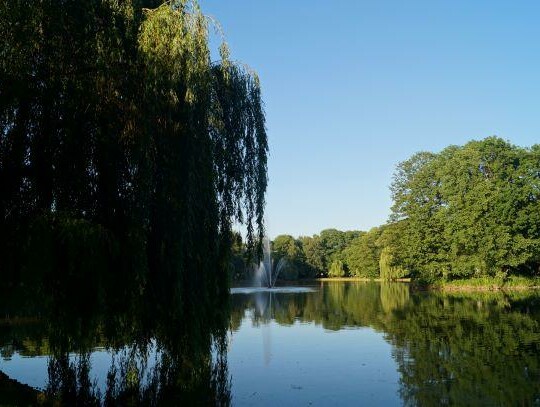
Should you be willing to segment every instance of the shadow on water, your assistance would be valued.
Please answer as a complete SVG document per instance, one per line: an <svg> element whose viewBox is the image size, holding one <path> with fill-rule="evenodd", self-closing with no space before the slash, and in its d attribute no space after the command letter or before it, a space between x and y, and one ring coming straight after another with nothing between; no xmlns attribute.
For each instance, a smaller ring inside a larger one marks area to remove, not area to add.
<svg viewBox="0 0 540 407"><path fill-rule="evenodd" d="M258 292L251 295L237 294L232 296L231 324L234 331L240 330L245 323L264 326L275 321L282 330L300 323L315 324L332 331L368 327L384 334L384 340L392 345L392 354L400 376L398 393L404 405L523 405L540 404L540 298L537 292L491 293L440 293L412 292L407 284L391 283L359 283L323 283L315 292L293 293Z"/></svg>
<svg viewBox="0 0 540 407"><path fill-rule="evenodd" d="M0 290L0 348L2 360L7 361L16 354L30 357L47 356L47 376L41 389L34 389L17 382L0 372L0 405L108 405L230 405L230 377L227 364L227 350L228 298L218 298L212 303L200 302L192 307L181 299L181 292L172 281L161 281L159 277L151 276L144 282L108 275L100 275L96 272L93 279L82 279L78 276L35 281L25 280L5 282ZM108 351L111 361L105 377L95 378L92 372L92 356L96 349Z"/></svg>

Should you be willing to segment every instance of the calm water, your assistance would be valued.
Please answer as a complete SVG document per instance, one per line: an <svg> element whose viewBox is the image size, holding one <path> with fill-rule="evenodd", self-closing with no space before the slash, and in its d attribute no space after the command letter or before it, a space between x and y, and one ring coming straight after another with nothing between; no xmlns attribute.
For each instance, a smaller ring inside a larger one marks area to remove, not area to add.
<svg viewBox="0 0 540 407"><path fill-rule="evenodd" d="M195 379L197 390L212 388L219 403L238 405L385 405L540 405L540 298L534 293L514 293L450 294L411 292L407 284L358 283L324 283L298 289L267 291L233 288L230 304L230 322L221 347L214 346L203 360L210 360L209 369L186 380L181 389L184 395ZM155 380L164 388L162 376L153 374L171 358L177 377L182 369L195 370L191 359L170 357L169 347L163 346L159 338L149 338L143 352L124 334L122 343L116 337L114 345L102 337L94 339L91 349L81 354L75 349L68 353L68 362L79 372L82 358L94 390L103 395L107 392L107 378L114 366L124 382L129 383L130 371L138 373L137 392L145 392ZM0 370L13 379L44 391L65 378L51 369L60 357L50 349L46 327L31 321L14 326L5 322L1 325L2 355ZM198 393L190 388L189 399L197 401ZM204 380L213 383L206 387Z"/></svg>

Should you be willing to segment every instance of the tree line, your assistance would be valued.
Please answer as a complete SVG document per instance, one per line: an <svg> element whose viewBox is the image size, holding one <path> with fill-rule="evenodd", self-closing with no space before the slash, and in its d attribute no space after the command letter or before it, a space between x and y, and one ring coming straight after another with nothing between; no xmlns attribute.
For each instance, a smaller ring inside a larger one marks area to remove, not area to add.
<svg viewBox="0 0 540 407"><path fill-rule="evenodd" d="M312 236L303 236L296 238L290 235L278 235L271 243L273 259L277 260L284 257L287 261L279 277L288 280L322 277L343 277L347 276L372 278L379 277L379 259L381 250L377 242L381 234L382 228L374 228L368 232L355 230L351 231L342 231L335 229L326 229ZM247 256L247 250L243 247L240 235L236 235L236 242L233 246L234 261L231 263L235 279L248 279L252 269L251 261Z"/></svg>
<svg viewBox="0 0 540 407"><path fill-rule="evenodd" d="M511 276L540 277L540 145L525 148L516 146L497 137L490 137L479 141L472 141L462 146L449 146L438 153L420 152L397 165L390 188L393 202L388 223L367 231L340 231L330 228L310 237L277 236L273 242L274 256L288 259L288 266L282 277L288 279L322 277L355 277L393 279L408 276L425 283L472 278L494 278L503 282ZM240 254L237 244L236 255Z"/></svg>

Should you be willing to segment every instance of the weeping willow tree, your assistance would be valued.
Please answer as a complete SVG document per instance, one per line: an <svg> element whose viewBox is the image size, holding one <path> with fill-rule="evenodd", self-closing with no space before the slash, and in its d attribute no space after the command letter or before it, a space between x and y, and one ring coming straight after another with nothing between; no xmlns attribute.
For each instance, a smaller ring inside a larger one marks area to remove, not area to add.
<svg viewBox="0 0 540 407"><path fill-rule="evenodd" d="M392 254L392 250L388 247L384 247L381 251L379 263L380 273L380 278L384 280L393 280L404 277L409 273L399 265L395 264L394 255Z"/></svg>
<svg viewBox="0 0 540 407"><path fill-rule="evenodd" d="M95 266L151 283L156 293L171 287L169 276L175 279L172 285L185 303L194 303L221 292L226 285L225 266L231 242L231 225L237 221L246 225L247 241L253 248L263 233L264 196L267 184L267 135L258 77L243 65L230 60L226 43L221 44L219 61L212 62L209 47L209 19L202 13L196 1L177 0L159 4L151 0L78 0L29 2L21 0L0 0L0 147L0 232L5 243L0 247L5 277L16 278L22 273L53 273L61 277L84 273L89 278Z"/></svg>

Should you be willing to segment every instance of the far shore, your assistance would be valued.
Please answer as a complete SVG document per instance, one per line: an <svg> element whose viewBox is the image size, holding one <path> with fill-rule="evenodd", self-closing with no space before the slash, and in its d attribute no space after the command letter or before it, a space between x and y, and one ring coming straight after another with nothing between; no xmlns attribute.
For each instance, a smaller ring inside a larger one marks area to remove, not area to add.
<svg viewBox="0 0 540 407"><path fill-rule="evenodd" d="M503 285L505 284L499 286L495 285L459 285L445 284L443 285L439 285L417 286L418 289L423 290L449 292L493 292L502 291L500 292L509 291L519 291L536 290L540 289L540 285Z"/></svg>
<svg viewBox="0 0 540 407"><path fill-rule="evenodd" d="M540 278L511 277L502 282L494 278L474 278L463 280L459 280L440 282L433 284L422 284L415 281L410 278L402 278L390 281L393 282L410 283L414 290L423 291L456 292L474 292L517 291L536 290L540 289ZM378 278L350 277L323 277L311 279L303 279L292 281L281 280L277 283L301 284L303 283L324 282L382 282L389 281Z"/></svg>
<svg viewBox="0 0 540 407"><path fill-rule="evenodd" d="M420 284L409 278L403 278L391 281L398 282L411 283L412 288L419 291L461 292L465 292L514 291L537 290L540 289L540 280L538 279L520 277L513 279L511 278L504 282L497 281L497 280L488 278L480 279L458 280L446 282L441 282L433 284ZM374 279L355 277L341 277L339 278L319 278L315 281L331 282L336 281L373 281L378 282L389 281L378 278Z"/></svg>
<svg viewBox="0 0 540 407"><path fill-rule="evenodd" d="M378 278L374 278L352 277L323 277L321 278L317 278L313 280L318 281L330 281L334 282L341 281L366 281L364 282L371 281L379 282L388 281ZM401 279L391 280L394 282L407 282L407 283L411 282L411 278L399 278ZM306 280L304 281L308 281L310 280Z"/></svg>

